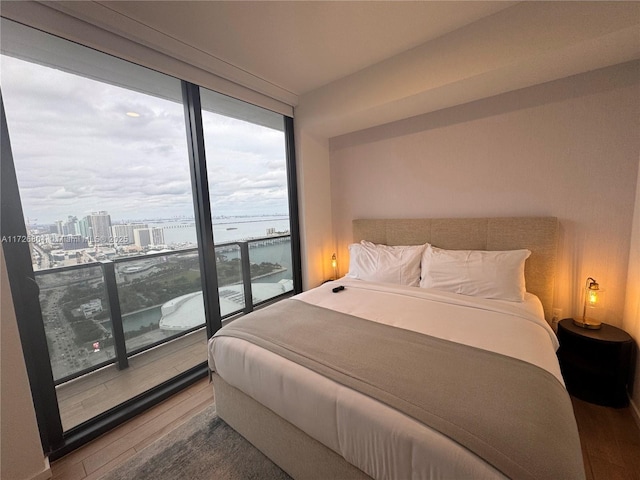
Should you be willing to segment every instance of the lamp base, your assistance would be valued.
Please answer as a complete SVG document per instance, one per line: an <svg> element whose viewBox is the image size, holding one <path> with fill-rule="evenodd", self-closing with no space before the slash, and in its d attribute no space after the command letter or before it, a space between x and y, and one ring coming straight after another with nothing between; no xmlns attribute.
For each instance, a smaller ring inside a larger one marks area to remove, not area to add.
<svg viewBox="0 0 640 480"><path fill-rule="evenodd" d="M586 319L573 319L573 324L582 328L594 330L600 329L602 325L602 323L596 320L588 319L584 318Z"/></svg>

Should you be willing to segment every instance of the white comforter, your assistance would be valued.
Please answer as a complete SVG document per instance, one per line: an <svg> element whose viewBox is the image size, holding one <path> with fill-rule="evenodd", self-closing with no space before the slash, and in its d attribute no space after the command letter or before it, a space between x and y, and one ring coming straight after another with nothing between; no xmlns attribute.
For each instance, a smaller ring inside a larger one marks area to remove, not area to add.
<svg viewBox="0 0 640 480"><path fill-rule="evenodd" d="M212 339L209 345L210 365L214 359L217 373L228 383L241 390L308 434L343 456L348 461L376 479L443 478L503 478L502 474L469 451L440 433L385 405L259 347L236 338L221 337ZM332 282L294 297L298 300L363 318L500 353L534 364L550 372L562 383L562 379L555 353L558 343L555 335L543 317L542 308L538 298L528 293L523 303L480 299L419 288L344 279ZM337 285L344 285L346 289L335 294L330 290ZM508 385L498 387L508 389Z"/></svg>

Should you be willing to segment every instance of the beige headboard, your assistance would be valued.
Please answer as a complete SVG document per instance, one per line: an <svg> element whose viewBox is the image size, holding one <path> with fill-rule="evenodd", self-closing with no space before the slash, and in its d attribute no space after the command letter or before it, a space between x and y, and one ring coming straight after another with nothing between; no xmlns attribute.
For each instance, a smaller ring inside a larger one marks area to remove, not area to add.
<svg viewBox="0 0 640 480"><path fill-rule="evenodd" d="M558 220L554 217L506 217L502 218L465 218L409 219L353 219L353 242L359 242L364 239L375 243L391 245L416 245L428 243L444 249L505 250L528 248L532 253L525 264L525 275L527 291L537 295L542 302L547 320L551 318L553 303L558 236Z"/></svg>

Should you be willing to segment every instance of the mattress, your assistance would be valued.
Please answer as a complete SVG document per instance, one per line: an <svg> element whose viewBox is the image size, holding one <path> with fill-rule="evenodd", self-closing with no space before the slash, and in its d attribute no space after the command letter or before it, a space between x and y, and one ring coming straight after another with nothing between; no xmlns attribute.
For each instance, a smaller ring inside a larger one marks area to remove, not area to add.
<svg viewBox="0 0 640 480"><path fill-rule="evenodd" d="M210 366L226 381L339 454L373 478L504 478L501 473L461 445L442 434L370 397L359 393L246 341L228 337L214 337L209 344ZM374 321L510 356L547 370L563 383L555 353L558 343L555 335L543 317L542 307L537 297L527 293L524 303L482 299L425 289L347 279L340 279L296 296L296 300ZM331 292L337 284L346 288L336 293Z"/></svg>

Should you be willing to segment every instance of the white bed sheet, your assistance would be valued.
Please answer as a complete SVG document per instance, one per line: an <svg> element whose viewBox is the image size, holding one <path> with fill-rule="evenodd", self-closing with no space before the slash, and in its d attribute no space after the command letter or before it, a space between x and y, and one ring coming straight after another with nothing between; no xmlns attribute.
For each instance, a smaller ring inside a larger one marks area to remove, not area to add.
<svg viewBox="0 0 640 480"><path fill-rule="evenodd" d="M216 371L228 383L244 392L340 455L375 479L460 478L504 478L502 474L464 447L436 431L381 403L248 342L230 337L216 338L209 343L209 357L215 361ZM555 354L558 344L555 335L543 317L541 303L530 293L522 304L481 299L418 288L342 279L295 296L298 300L368 319L493 351L529 362L547 370L563 382ZM345 290L334 294L330 290L338 284L345 286Z"/></svg>

